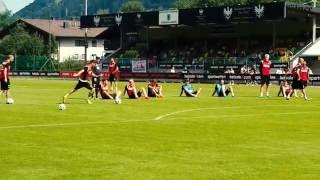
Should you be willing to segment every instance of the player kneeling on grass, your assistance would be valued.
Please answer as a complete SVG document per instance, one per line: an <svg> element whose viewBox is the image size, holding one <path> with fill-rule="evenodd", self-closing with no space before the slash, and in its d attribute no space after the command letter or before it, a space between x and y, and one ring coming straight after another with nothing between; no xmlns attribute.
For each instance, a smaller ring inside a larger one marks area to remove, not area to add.
<svg viewBox="0 0 320 180"><path fill-rule="evenodd" d="M135 83L133 79L130 79L125 87L124 92L124 96L127 92L129 98L132 99L138 99L143 96L144 97L147 99L148 99L148 97L145 89L144 88L140 88L138 91L136 88Z"/></svg>
<svg viewBox="0 0 320 180"><path fill-rule="evenodd" d="M200 87L199 89L194 91L192 86L190 82L190 79L186 79L185 81L184 79L184 83L181 88L180 96L184 95L183 94L184 92L186 96L189 97L198 97L199 93L200 95L201 89Z"/></svg>
<svg viewBox="0 0 320 180"><path fill-rule="evenodd" d="M148 97L156 98L160 98L163 97L162 90L162 86L159 84L158 83L156 80L151 80L149 84L148 85Z"/></svg>
<svg viewBox="0 0 320 180"><path fill-rule="evenodd" d="M218 84L216 84L214 91L212 95L213 96L215 96L216 93L218 97L227 97L231 92L231 96L234 97L234 93L232 85L230 83L227 87L224 83L224 80L220 80Z"/></svg>
<svg viewBox="0 0 320 180"><path fill-rule="evenodd" d="M105 79L103 79L100 84L100 94L103 100L104 99L109 99L114 100L119 99L121 95L121 91L117 91L116 93L113 93L109 91L109 82Z"/></svg>
<svg viewBox="0 0 320 180"><path fill-rule="evenodd" d="M72 94L78 91L79 89L84 88L88 89L89 91L88 98L87 100L88 104L92 104L91 100L89 99L93 97L94 90L89 83L89 79L90 75L93 75L92 71L92 67L96 65L96 61L95 60L91 60L89 64L85 66L82 70L72 76L77 77L79 77L78 83L77 83L76 87L63 97L63 103L65 103L68 97Z"/></svg>

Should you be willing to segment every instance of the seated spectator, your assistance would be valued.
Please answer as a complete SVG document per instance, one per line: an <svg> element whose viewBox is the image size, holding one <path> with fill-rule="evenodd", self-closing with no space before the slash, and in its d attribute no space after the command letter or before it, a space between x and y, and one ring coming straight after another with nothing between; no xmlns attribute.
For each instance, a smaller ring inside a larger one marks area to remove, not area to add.
<svg viewBox="0 0 320 180"><path fill-rule="evenodd" d="M227 97L231 92L231 96L234 97L234 92L231 84L230 83L227 87L224 83L224 80L220 80L218 84L216 84L214 91L212 95L213 96L215 96L216 93L218 97Z"/></svg>
<svg viewBox="0 0 320 180"><path fill-rule="evenodd" d="M148 85L148 97L159 98L163 97L162 90L162 86L159 84L158 83L156 80L151 80L149 84Z"/></svg>
<svg viewBox="0 0 320 180"><path fill-rule="evenodd" d="M198 97L199 93L200 95L201 89L200 87L198 90L194 91L192 86L190 82L190 79L186 79L184 82L184 83L181 88L180 96L184 95L183 94L184 92L186 96L189 97Z"/></svg>

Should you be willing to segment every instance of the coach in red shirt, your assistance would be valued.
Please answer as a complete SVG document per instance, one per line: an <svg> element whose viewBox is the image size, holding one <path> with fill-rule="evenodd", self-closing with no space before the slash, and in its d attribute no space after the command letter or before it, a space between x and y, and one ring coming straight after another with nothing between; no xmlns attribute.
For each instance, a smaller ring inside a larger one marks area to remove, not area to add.
<svg viewBox="0 0 320 180"><path fill-rule="evenodd" d="M265 84L266 86L266 96L269 97L269 86L270 82L271 68L271 64L272 64L270 60L270 56L269 54L265 54L265 56L264 60L261 61L260 67L261 79L260 96L261 97L263 97L263 88Z"/></svg>

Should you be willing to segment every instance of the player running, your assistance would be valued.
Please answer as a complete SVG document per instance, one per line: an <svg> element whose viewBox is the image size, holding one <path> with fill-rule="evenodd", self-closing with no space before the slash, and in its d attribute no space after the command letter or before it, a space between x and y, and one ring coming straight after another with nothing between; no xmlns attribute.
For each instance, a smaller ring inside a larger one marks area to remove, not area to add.
<svg viewBox="0 0 320 180"><path fill-rule="evenodd" d="M11 64L14 60L14 56L12 55L7 55L1 65L0 69L0 73L1 89L0 95L3 94L5 94L6 102L7 102L10 96L10 76L9 76L11 68Z"/></svg>
<svg viewBox="0 0 320 180"><path fill-rule="evenodd" d="M271 69L271 64L272 64L270 60L270 56L269 54L265 54L265 59L261 61L260 67L261 79L260 93L260 97L263 97L263 88L265 84L266 86L266 90L265 88L266 94L266 96L269 97L269 87L270 83Z"/></svg>
<svg viewBox="0 0 320 180"><path fill-rule="evenodd" d="M95 98L98 98L98 94L99 94L101 88L100 84L101 78L101 74L102 74L101 70L99 66L100 66L100 58L98 57L96 57L96 66L95 64L92 68L93 75L92 73L92 87L94 88L95 92Z"/></svg>
<svg viewBox="0 0 320 180"><path fill-rule="evenodd" d="M214 91L212 95L213 96L215 96L216 93L218 97L226 97L231 93L232 98L233 97L235 96L234 93L232 85L230 83L227 87L224 83L224 80L220 80L218 84L216 84Z"/></svg>
<svg viewBox="0 0 320 180"><path fill-rule="evenodd" d="M159 85L157 81L153 79L153 81L152 79L148 85L148 97L157 98L161 98L163 97L162 90L162 86L160 84Z"/></svg>
<svg viewBox="0 0 320 180"><path fill-rule="evenodd" d="M111 90L114 91L112 90L117 90L117 82L118 78L117 76L119 72L119 68L114 58L111 58L111 60L109 66L108 75L109 73L109 81L111 84Z"/></svg>
<svg viewBox="0 0 320 180"><path fill-rule="evenodd" d="M137 90L136 87L135 83L133 79L130 79L125 87L123 95L128 94L128 97L131 99L138 99L143 96L145 99L149 99L149 97L148 97L145 89L143 88L139 88L141 89Z"/></svg>
<svg viewBox="0 0 320 180"><path fill-rule="evenodd" d="M72 76L76 77L80 77L79 78L78 82L74 89L63 97L63 103L65 103L68 97L79 90L79 89L84 88L88 89L89 91L88 98L87 100L88 104L92 104L90 98L92 98L94 91L94 90L91 86L89 82L89 79L90 75L94 75L92 72L92 67L97 65L95 60L91 60L89 64L85 66L82 70Z"/></svg>
<svg viewBox="0 0 320 180"><path fill-rule="evenodd" d="M181 88L180 96L184 95L183 94L184 92L186 96L189 97L198 97L198 96L200 93L202 89L200 87L198 90L194 91L192 86L190 82L190 79L186 79L184 82L184 83Z"/></svg>
<svg viewBox="0 0 320 180"><path fill-rule="evenodd" d="M122 92L118 91L115 93L114 93L110 91L109 90L109 83L106 79L102 79L101 83L100 84L101 89L100 90L100 94L102 99L108 99L115 100L120 98L121 94L121 93Z"/></svg>
<svg viewBox="0 0 320 180"><path fill-rule="evenodd" d="M309 78L309 72L310 70L308 66L307 65L306 61L304 61L301 66L298 70L297 72L299 77L298 78L299 82L300 81L302 88L301 90L305 100L309 100L306 93L306 87L308 86Z"/></svg>

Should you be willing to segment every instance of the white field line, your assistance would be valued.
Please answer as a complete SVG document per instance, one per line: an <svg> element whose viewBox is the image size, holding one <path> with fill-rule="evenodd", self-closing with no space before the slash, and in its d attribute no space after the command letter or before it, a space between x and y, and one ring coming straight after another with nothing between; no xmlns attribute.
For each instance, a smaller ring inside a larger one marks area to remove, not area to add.
<svg viewBox="0 0 320 180"><path fill-rule="evenodd" d="M289 105L264 105L248 106L239 106L221 107L205 108L200 108L184 110L177 111L161 115L153 119L156 120L160 120L168 117L171 116L187 112L201 111L204 110L214 110L231 109L237 109L248 108L255 109L263 107L279 107L292 106L288 104Z"/></svg>
<svg viewBox="0 0 320 180"><path fill-rule="evenodd" d="M88 122L75 122L67 123L47 124L36 124L26 125L6 126L0 126L0 129L14 129L33 128L43 128L50 127L48 128L58 127L62 127L87 125L112 124L121 123L142 122L155 122L151 120L124 120L122 121L112 121L106 122L102 121ZM174 112L163 115L156 118L153 120L160 120L166 118L169 120L182 119L182 117L180 118L167 118L167 117L186 112L196 111L207 110L218 109L216 110L227 109L248 108L257 108L257 106L246 106L244 107L231 107L211 108L203 108L184 110ZM211 117L220 118L224 117L226 118L231 117L254 116L263 115L261 114L249 114L247 115L230 115L210 116L205 116L189 117L191 118L195 118L199 119L207 117ZM314 111L308 111L306 112L295 112L289 113L291 112L285 113L270 113L273 115L284 115L297 114L316 113L320 113L320 112ZM261 105L263 106L258 106L258 108L272 106L270 105ZM276 105L279 106L289 106L287 105Z"/></svg>
<svg viewBox="0 0 320 180"><path fill-rule="evenodd" d="M73 126L90 125L107 124L123 123L138 122L144 122L147 120L130 120L126 121L119 121L105 122L101 121L91 122L78 122L68 123L50 124L42 124L24 125L10 126L6 126L0 127L0 129L15 129L30 128L34 128L51 127L60 127Z"/></svg>
<svg viewBox="0 0 320 180"><path fill-rule="evenodd" d="M306 114L312 113L316 114L319 114L320 112L316 111L303 111L301 112L296 112L278 113L265 113L255 114L237 115L220 115L202 116L196 116L192 117L188 116L187 118L190 119L194 119L211 118L226 118L241 117L264 116L270 116L280 115L278 116L285 115L289 115ZM185 119L185 117L177 117L175 118L169 118L165 120L174 120Z"/></svg>

